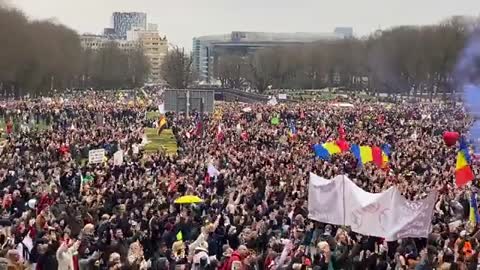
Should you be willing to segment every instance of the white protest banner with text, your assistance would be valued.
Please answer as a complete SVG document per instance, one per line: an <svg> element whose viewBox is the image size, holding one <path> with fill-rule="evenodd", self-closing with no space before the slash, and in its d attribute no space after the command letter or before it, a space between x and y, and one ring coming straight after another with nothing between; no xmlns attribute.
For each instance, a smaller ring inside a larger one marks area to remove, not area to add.
<svg viewBox="0 0 480 270"><path fill-rule="evenodd" d="M366 192L345 176L338 176L331 180L327 180L311 173L309 187L309 217L317 221L339 225L346 225L351 227L353 231L365 235L381 237L389 241L393 241L399 239L409 237L427 237L430 230L433 211L437 194L436 192L431 192L424 200L411 201L402 196L397 188L393 187L381 193L372 193Z"/></svg>
<svg viewBox="0 0 480 270"><path fill-rule="evenodd" d="M105 155L105 149L96 149L94 150L90 150L89 153L89 164L98 164L103 162Z"/></svg>
<svg viewBox="0 0 480 270"><path fill-rule="evenodd" d="M324 179L310 172L310 177L308 193L308 206L309 218L321 222L337 225L344 225L344 215L343 208L344 210L343 195L342 197L344 181L342 180L343 176L338 176L331 180Z"/></svg>

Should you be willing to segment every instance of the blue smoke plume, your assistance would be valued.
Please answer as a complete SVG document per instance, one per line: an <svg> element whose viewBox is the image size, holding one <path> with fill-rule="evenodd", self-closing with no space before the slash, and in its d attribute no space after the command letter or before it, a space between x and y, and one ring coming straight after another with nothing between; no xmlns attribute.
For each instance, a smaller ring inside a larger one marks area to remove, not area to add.
<svg viewBox="0 0 480 270"><path fill-rule="evenodd" d="M465 107L470 115L476 120L469 131L469 140L473 143L476 153L480 152L480 31L475 31L466 44L466 46L462 52L455 68L455 79L458 84L459 88L463 90L463 99Z"/></svg>

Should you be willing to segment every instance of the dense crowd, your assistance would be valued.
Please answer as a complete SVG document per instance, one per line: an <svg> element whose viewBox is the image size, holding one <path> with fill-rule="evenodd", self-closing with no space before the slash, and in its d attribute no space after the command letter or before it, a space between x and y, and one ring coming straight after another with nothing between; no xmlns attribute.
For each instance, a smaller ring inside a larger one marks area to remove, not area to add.
<svg viewBox="0 0 480 270"><path fill-rule="evenodd" d="M477 269L480 247L477 230L465 222L469 213L469 189L454 187L456 147L446 147L442 140L442 133L447 130L465 133L471 121L461 107L445 103L399 104L352 100L353 107L331 107L328 102L309 102L275 105L230 103L218 104L214 114L194 112L190 115L167 113L167 121L178 143L178 155L168 155L162 150L148 155L143 150L145 128L157 126L157 119L148 118L147 110L155 110L156 100L151 105L128 102L113 94L92 93L58 100L12 101L0 103L0 114L5 120L1 146L0 165L1 218L0 223L0 269L74 270L107 269L218 269L226 270L267 269ZM309 219L307 206L308 178L310 172L328 178L344 173L365 191L380 192L395 184L409 200L417 200L434 188L441 193L432 220L432 233L428 239L403 239L392 243L379 238L356 234L347 228L318 223ZM348 142L365 145L390 144L391 155L387 170L369 164L360 168L351 152L340 153L327 161L315 158L312 145L338 139L340 129ZM106 158L101 164L88 164L88 150L105 148ZM203 199L204 203L176 204L174 200L184 195L195 195ZM124 163L115 165L113 156L120 148L124 153ZM279 116L279 125L272 125L271 118ZM292 121L296 128L296 134L290 135ZM474 163L473 170L477 176L480 168Z"/></svg>

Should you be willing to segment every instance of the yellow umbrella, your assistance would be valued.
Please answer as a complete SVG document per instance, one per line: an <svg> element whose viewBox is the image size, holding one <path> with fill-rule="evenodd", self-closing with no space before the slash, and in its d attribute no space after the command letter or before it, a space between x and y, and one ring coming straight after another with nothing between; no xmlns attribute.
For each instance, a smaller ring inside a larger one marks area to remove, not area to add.
<svg viewBox="0 0 480 270"><path fill-rule="evenodd" d="M176 204L184 204L199 203L203 202L203 200L197 196L191 195L188 195L180 197L173 202Z"/></svg>

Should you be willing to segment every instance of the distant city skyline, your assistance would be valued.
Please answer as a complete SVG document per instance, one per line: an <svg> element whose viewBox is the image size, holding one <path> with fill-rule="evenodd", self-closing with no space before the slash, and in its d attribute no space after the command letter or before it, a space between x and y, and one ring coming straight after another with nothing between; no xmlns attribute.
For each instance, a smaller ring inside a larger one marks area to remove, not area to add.
<svg viewBox="0 0 480 270"><path fill-rule="evenodd" d="M234 31L277 32L332 32L335 27L353 27L355 36L363 36L371 33L380 28L385 29L399 25L422 25L439 23L443 19L457 15L478 16L480 11L480 0L441 1L427 0L418 1L408 0L394 0L388 1L374 0L354 1L340 0L336 1L304 0L293 1L285 0L245 0L240 2L231 0L212 0L206 1L188 0L171 1L161 0L154 1L148 0L102 0L101 4L93 0L76 1L52 0L3 0L11 6L21 9L32 19L53 19L75 30L80 34L87 33L102 34L104 28L111 26L111 16L113 12L147 12L148 22L157 24L161 35L166 35L171 43L184 47L191 51L193 37L198 36L219 34Z"/></svg>

